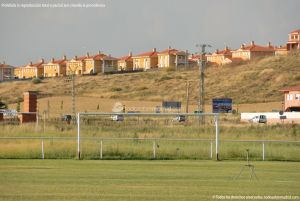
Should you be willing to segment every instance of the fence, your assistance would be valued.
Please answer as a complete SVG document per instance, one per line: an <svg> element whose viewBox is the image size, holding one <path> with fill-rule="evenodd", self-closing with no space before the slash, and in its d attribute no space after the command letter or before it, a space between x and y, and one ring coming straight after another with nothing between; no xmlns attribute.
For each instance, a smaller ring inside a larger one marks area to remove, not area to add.
<svg viewBox="0 0 300 201"><path fill-rule="evenodd" d="M110 138L88 137L83 137L81 140L81 158L86 159L174 159L213 159L215 144L215 140L209 139L180 139L158 138ZM66 159L77 158L77 137L2 137L0 140L0 158L15 158ZM252 160L272 160L295 161L300 161L300 141L264 140L219 140L220 146L219 154L221 160L234 159L245 159L246 149L250 149L250 155Z"/></svg>

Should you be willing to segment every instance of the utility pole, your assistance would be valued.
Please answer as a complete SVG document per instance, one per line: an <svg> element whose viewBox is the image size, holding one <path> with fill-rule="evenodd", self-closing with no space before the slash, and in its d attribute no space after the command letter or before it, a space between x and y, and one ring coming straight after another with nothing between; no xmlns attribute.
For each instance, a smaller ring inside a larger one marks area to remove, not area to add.
<svg viewBox="0 0 300 201"><path fill-rule="evenodd" d="M73 71L71 76L72 78L72 112L74 117L76 117L76 105L75 92L76 94L75 89L75 75Z"/></svg>
<svg viewBox="0 0 300 201"><path fill-rule="evenodd" d="M198 112L206 113L205 112L205 88L204 84L205 74L205 66L206 62L205 55L205 48L207 47L211 47L210 45L206 44L198 44L195 46L199 48L199 53L198 51L199 57L199 61L198 59L199 67L199 95ZM199 123L203 125L205 124L205 120L204 116L200 116L202 117L198 120L200 121Z"/></svg>
<svg viewBox="0 0 300 201"><path fill-rule="evenodd" d="M69 67L68 66L69 74L68 73L67 77L65 81L67 82L71 82L71 88L72 104L72 111L74 123L75 123L76 117L76 84L75 86L76 82L75 83L76 74L75 76L77 68L73 69Z"/></svg>

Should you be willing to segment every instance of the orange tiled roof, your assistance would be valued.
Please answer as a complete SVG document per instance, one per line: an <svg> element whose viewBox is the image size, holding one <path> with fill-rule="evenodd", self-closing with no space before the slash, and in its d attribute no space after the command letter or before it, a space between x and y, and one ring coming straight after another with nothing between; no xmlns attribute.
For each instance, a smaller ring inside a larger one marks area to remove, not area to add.
<svg viewBox="0 0 300 201"><path fill-rule="evenodd" d="M81 56L74 59L77 61L81 61L90 57L86 56Z"/></svg>
<svg viewBox="0 0 300 201"><path fill-rule="evenodd" d="M127 55L127 56L122 57L117 60L128 61L132 61L133 60L131 55Z"/></svg>
<svg viewBox="0 0 300 201"><path fill-rule="evenodd" d="M43 68L43 64L45 64L45 63L43 60L37 63L33 63L35 64L29 63L28 65L24 66L26 68L27 67L31 68L29 67L42 68Z"/></svg>
<svg viewBox="0 0 300 201"><path fill-rule="evenodd" d="M89 57L90 58L96 60L100 60L106 57L107 55L100 53L98 54L97 54L93 56Z"/></svg>
<svg viewBox="0 0 300 201"><path fill-rule="evenodd" d="M159 54L164 54L175 55L179 53L183 53L183 51L178 51L180 50L174 49L169 48L163 51L158 53Z"/></svg>
<svg viewBox="0 0 300 201"><path fill-rule="evenodd" d="M65 59L59 59L61 60L56 60L52 63L57 64L66 64L67 60Z"/></svg>
<svg viewBox="0 0 300 201"><path fill-rule="evenodd" d="M100 60L107 59L116 60L116 58L109 56L105 55L107 54L98 53L98 54L91 56L90 55L82 56L75 58L76 61L82 61L86 59Z"/></svg>
<svg viewBox="0 0 300 201"><path fill-rule="evenodd" d="M100 54L97 54L93 56L88 55L76 57L72 59L74 60L77 61L82 61L86 59L100 60L104 58L106 55L104 54L98 53Z"/></svg>
<svg viewBox="0 0 300 201"><path fill-rule="evenodd" d="M223 50L217 52L217 54L222 54L223 55L228 54L232 54L231 50L227 48Z"/></svg>
<svg viewBox="0 0 300 201"><path fill-rule="evenodd" d="M147 52L140 54L134 57L156 57L157 56L157 52L155 51L150 51L152 52Z"/></svg>
<svg viewBox="0 0 300 201"><path fill-rule="evenodd" d="M294 86L285 88L279 91L287 92L292 91L300 91L300 85L298 86Z"/></svg>
<svg viewBox="0 0 300 201"><path fill-rule="evenodd" d="M240 51L238 50L242 51L247 50L252 52L267 51L274 51L274 47L272 46L262 46L254 44L253 45L251 44L249 45L247 45L238 49L237 51Z"/></svg>
<svg viewBox="0 0 300 201"><path fill-rule="evenodd" d="M300 29L298 29L296 30L289 33L300 33Z"/></svg>

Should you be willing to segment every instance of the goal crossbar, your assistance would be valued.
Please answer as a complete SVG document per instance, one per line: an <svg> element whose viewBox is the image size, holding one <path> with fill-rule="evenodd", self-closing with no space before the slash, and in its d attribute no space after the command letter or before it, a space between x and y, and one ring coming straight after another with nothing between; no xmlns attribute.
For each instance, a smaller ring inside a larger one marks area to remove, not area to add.
<svg viewBox="0 0 300 201"><path fill-rule="evenodd" d="M129 113L115 113L97 112L79 112L78 115L90 116L95 115L109 116L114 115L132 116L180 116L215 116L219 116L219 114L217 113L141 113L137 112Z"/></svg>

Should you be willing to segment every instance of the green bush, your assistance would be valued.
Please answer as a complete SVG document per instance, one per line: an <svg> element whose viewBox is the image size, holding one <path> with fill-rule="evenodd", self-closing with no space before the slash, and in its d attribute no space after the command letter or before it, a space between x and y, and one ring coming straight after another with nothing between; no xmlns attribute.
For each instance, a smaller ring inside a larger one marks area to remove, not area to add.
<svg viewBox="0 0 300 201"><path fill-rule="evenodd" d="M111 88L111 91L122 91L122 88L114 87L115 88Z"/></svg>
<svg viewBox="0 0 300 201"><path fill-rule="evenodd" d="M34 84L38 84L42 82L40 78L33 78L32 81Z"/></svg>

